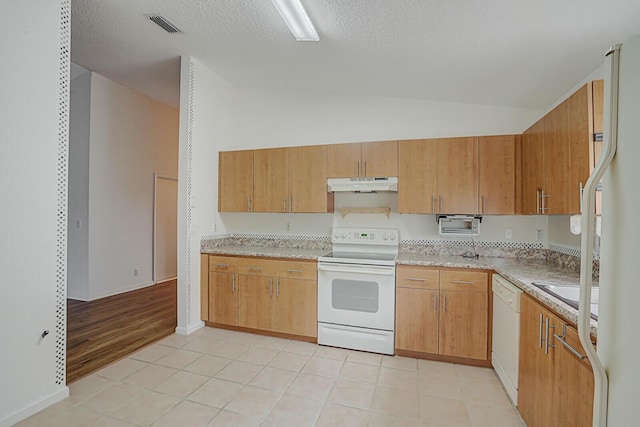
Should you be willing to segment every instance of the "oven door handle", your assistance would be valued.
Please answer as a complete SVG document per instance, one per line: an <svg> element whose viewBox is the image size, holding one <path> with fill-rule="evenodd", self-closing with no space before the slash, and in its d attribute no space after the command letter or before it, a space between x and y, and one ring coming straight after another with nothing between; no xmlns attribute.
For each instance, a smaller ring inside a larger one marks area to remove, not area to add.
<svg viewBox="0 0 640 427"><path fill-rule="evenodd" d="M350 267L338 266L327 264L323 264L321 263L317 265L319 271L335 272L344 273L368 274L372 275L376 275L393 276L395 273L395 267L379 267L375 266L359 267Z"/></svg>

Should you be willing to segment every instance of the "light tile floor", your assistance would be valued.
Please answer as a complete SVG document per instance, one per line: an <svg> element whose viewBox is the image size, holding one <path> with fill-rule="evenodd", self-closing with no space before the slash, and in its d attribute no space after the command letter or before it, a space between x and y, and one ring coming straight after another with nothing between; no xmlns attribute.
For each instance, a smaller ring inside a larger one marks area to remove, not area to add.
<svg viewBox="0 0 640 427"><path fill-rule="evenodd" d="M386 356L321 346L308 343L206 327L188 336L172 335L70 385L70 397L21 422L18 426L74 427L81 426L117 427L122 426L186 427L205 426L357 426L522 427L522 422L492 370L440 362Z"/></svg>

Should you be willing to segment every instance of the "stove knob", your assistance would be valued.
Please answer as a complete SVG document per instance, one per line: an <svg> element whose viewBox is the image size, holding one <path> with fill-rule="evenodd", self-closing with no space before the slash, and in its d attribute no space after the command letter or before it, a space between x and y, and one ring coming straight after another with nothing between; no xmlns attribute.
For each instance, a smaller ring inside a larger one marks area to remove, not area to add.
<svg viewBox="0 0 640 427"><path fill-rule="evenodd" d="M388 236L387 233L383 233L382 237L384 241L385 240L388 240Z"/></svg>
<svg viewBox="0 0 640 427"><path fill-rule="evenodd" d="M396 235L392 233L391 235L390 233L390 239L393 241L397 240L396 239Z"/></svg>
<svg viewBox="0 0 640 427"><path fill-rule="evenodd" d="M334 238L337 239L340 237L340 233L336 232L334 234Z"/></svg>
<svg viewBox="0 0 640 427"><path fill-rule="evenodd" d="M346 239L347 235L346 233L342 233L341 235L342 239Z"/></svg>

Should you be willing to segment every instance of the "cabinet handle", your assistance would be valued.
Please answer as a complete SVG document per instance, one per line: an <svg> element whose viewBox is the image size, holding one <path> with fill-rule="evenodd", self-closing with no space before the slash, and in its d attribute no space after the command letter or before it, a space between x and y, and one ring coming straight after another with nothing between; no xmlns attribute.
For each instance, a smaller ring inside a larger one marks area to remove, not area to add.
<svg viewBox="0 0 640 427"><path fill-rule="evenodd" d="M355 162L356 170L356 177L360 176L359 175L359 162L357 161Z"/></svg>
<svg viewBox="0 0 640 427"><path fill-rule="evenodd" d="M481 213L484 214L485 206L486 195L482 195L481 200Z"/></svg>
<svg viewBox="0 0 640 427"><path fill-rule="evenodd" d="M548 354L549 350L549 348L551 348L555 347L555 346L549 343L549 328L553 329L556 327L552 325L550 325L550 322L548 316L545 320L545 354Z"/></svg>
<svg viewBox="0 0 640 427"><path fill-rule="evenodd" d="M270 289L269 291L271 297L273 294L273 278L270 278Z"/></svg>
<svg viewBox="0 0 640 427"><path fill-rule="evenodd" d="M442 311L443 313L446 312L446 292L443 292L443 296Z"/></svg>
<svg viewBox="0 0 640 427"><path fill-rule="evenodd" d="M536 213L539 214L540 212L540 189L536 190Z"/></svg>
<svg viewBox="0 0 640 427"><path fill-rule="evenodd" d="M436 214L435 204L435 200L436 198L433 194L432 197L432 213Z"/></svg>
<svg viewBox="0 0 640 427"><path fill-rule="evenodd" d="M224 268L228 268L229 266L229 264L217 263L219 264L216 264L217 267Z"/></svg>
<svg viewBox="0 0 640 427"><path fill-rule="evenodd" d="M284 212L288 211L286 209L286 197L287 196L283 197L283 212Z"/></svg>
<svg viewBox="0 0 640 427"><path fill-rule="evenodd" d="M579 182L579 201L580 213L584 212L583 211L583 202L582 198L583 192L583 186L582 182Z"/></svg>
<svg viewBox="0 0 640 427"><path fill-rule="evenodd" d="M298 269L290 269L286 271L289 273L302 273L305 271Z"/></svg>
<svg viewBox="0 0 640 427"><path fill-rule="evenodd" d="M275 279L276 283L276 296L279 296L279 278L277 278Z"/></svg>
<svg viewBox="0 0 640 427"><path fill-rule="evenodd" d="M439 212L442 213L443 211L443 197L444 196L440 195L440 203Z"/></svg>
<svg viewBox="0 0 640 427"><path fill-rule="evenodd" d="M426 282L427 280L422 278L418 278L410 277L405 280L411 281Z"/></svg>
<svg viewBox="0 0 640 427"><path fill-rule="evenodd" d="M546 208L545 205L545 198L549 197L549 195L544 193L546 192L543 190L542 189L541 196L541 202L542 208L541 206L542 214L544 214L546 210L549 210L549 208Z"/></svg>
<svg viewBox="0 0 640 427"><path fill-rule="evenodd" d="M543 313L539 313L539 348L542 348L543 336Z"/></svg>
<svg viewBox="0 0 640 427"><path fill-rule="evenodd" d="M247 199L247 211L250 212L251 212L251 199L249 196Z"/></svg>
<svg viewBox="0 0 640 427"><path fill-rule="evenodd" d="M232 292L235 292L236 288L235 283L235 275L232 275Z"/></svg>
<svg viewBox="0 0 640 427"><path fill-rule="evenodd" d="M555 334L554 333L554 337L558 340L575 356L579 359L582 360L586 359L587 357L586 355L582 355L580 352L573 348L570 344L565 341L566 335L566 324L563 324L562 336Z"/></svg>
<svg viewBox="0 0 640 427"><path fill-rule="evenodd" d="M289 212L292 212L292 196L290 196L289 199Z"/></svg>
<svg viewBox="0 0 640 427"><path fill-rule="evenodd" d="M467 284L469 285L477 283L474 281L467 281L453 280L450 282L457 284Z"/></svg>
<svg viewBox="0 0 640 427"><path fill-rule="evenodd" d="M437 299L436 292L434 292L433 295L433 308L434 312L437 312Z"/></svg>
<svg viewBox="0 0 640 427"><path fill-rule="evenodd" d="M262 267L256 266L250 266L249 265L248 270L253 271L261 271L262 269Z"/></svg>
<svg viewBox="0 0 640 427"><path fill-rule="evenodd" d="M366 160L364 160L363 163L363 176L365 177L367 176L366 171Z"/></svg>

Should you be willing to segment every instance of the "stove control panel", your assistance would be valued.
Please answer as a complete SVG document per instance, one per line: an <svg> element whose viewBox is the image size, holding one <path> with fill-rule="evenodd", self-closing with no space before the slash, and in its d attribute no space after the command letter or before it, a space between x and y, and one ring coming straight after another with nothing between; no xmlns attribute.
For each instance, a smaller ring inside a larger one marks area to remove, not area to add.
<svg viewBox="0 0 640 427"><path fill-rule="evenodd" d="M396 229L384 229L334 228L332 236L332 243L336 244L351 244L374 245L390 245L397 246L399 243L399 231Z"/></svg>

